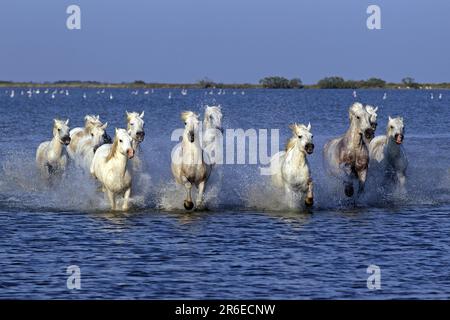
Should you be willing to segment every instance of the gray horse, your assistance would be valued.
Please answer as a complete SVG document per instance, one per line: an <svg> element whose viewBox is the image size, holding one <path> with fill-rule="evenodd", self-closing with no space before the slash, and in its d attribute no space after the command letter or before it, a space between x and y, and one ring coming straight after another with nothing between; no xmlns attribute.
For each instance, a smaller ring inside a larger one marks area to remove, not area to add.
<svg viewBox="0 0 450 320"><path fill-rule="evenodd" d="M345 196L352 197L354 193L353 181L357 179L359 182L358 195L363 192L368 170L369 158L368 144L373 138L375 133L373 119L363 104L356 102L349 109L349 114L350 126L345 135L331 140L324 146L324 161L327 171L332 175L343 180L345 188Z"/></svg>

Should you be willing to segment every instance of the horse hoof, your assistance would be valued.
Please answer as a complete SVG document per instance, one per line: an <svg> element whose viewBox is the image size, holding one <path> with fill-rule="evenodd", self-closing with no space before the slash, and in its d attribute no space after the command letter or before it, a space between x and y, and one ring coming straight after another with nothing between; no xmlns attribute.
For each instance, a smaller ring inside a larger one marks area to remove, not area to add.
<svg viewBox="0 0 450 320"><path fill-rule="evenodd" d="M313 198L306 198L305 201L306 206L309 207L313 206L314 202Z"/></svg>
<svg viewBox="0 0 450 320"><path fill-rule="evenodd" d="M194 203L190 201L184 201L184 208L187 210L192 210L194 206Z"/></svg>
<svg viewBox="0 0 450 320"><path fill-rule="evenodd" d="M346 185L345 188L345 195L348 197L352 197L354 193L354 189L352 185Z"/></svg>

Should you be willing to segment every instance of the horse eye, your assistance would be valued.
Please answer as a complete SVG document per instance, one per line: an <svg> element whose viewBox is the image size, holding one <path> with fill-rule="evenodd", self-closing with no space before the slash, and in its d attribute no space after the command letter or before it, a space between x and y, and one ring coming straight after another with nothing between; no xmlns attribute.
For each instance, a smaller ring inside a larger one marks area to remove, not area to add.
<svg viewBox="0 0 450 320"><path fill-rule="evenodd" d="M120 139L119 142L122 143L124 141Z"/></svg>
<svg viewBox="0 0 450 320"><path fill-rule="evenodd" d="M94 135L95 134L91 133L91 136L94 137Z"/></svg>
<svg viewBox="0 0 450 320"><path fill-rule="evenodd" d="M134 123L129 124L132 126L134 126Z"/></svg>
<svg viewBox="0 0 450 320"><path fill-rule="evenodd" d="M61 130L59 127L58 129L59 133Z"/></svg>
<svg viewBox="0 0 450 320"><path fill-rule="evenodd" d="M357 117L358 121L360 118L358 115Z"/></svg>
<svg viewBox="0 0 450 320"><path fill-rule="evenodd" d="M390 126L391 129L394 129L394 126Z"/></svg>
<svg viewBox="0 0 450 320"><path fill-rule="evenodd" d="M299 139L302 139L302 136L298 136Z"/></svg>

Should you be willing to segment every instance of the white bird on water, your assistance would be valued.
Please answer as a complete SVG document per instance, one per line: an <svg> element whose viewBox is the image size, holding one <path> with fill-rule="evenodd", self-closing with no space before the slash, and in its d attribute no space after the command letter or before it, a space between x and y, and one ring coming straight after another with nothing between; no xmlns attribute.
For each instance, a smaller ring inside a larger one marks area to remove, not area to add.
<svg viewBox="0 0 450 320"><path fill-rule="evenodd" d="M440 93L438 98L439 98L440 101L442 98L442 93Z"/></svg>
<svg viewBox="0 0 450 320"><path fill-rule="evenodd" d="M245 92L243 91L240 93L243 95L245 95Z"/></svg>
<svg viewBox="0 0 450 320"><path fill-rule="evenodd" d="M69 91L67 90L65 90L65 95L68 96L69 96Z"/></svg>
<svg viewBox="0 0 450 320"><path fill-rule="evenodd" d="M168 99L171 99L172 97L172 95L170 91L169 94Z"/></svg>
<svg viewBox="0 0 450 320"><path fill-rule="evenodd" d="M147 90L143 93L146 95L150 94L149 93L149 90Z"/></svg>
<svg viewBox="0 0 450 320"><path fill-rule="evenodd" d="M353 97L356 98L357 98L357 93L354 89L353 93Z"/></svg>
<svg viewBox="0 0 450 320"><path fill-rule="evenodd" d="M14 90L12 90L10 96L10 98L14 98L15 94Z"/></svg>
<svg viewBox="0 0 450 320"><path fill-rule="evenodd" d="M86 93L83 93L83 99L86 99L87 97Z"/></svg>
<svg viewBox="0 0 450 320"><path fill-rule="evenodd" d="M386 100L387 98L387 93L385 92L383 96L383 100Z"/></svg>
<svg viewBox="0 0 450 320"><path fill-rule="evenodd" d="M109 99L112 100L113 100L113 95L110 93Z"/></svg>
<svg viewBox="0 0 450 320"><path fill-rule="evenodd" d="M434 98L434 96L432 92L430 95L430 99L433 100Z"/></svg>

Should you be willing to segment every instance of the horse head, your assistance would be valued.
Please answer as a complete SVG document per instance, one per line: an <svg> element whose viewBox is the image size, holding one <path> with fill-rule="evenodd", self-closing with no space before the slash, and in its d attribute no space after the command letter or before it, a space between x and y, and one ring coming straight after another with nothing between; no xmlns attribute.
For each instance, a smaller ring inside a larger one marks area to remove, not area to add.
<svg viewBox="0 0 450 320"><path fill-rule="evenodd" d="M217 106L206 106L204 117L205 130L206 129L216 129L221 131L222 132L223 131L222 126L222 118L223 116L221 110L221 106L219 105Z"/></svg>
<svg viewBox="0 0 450 320"><path fill-rule="evenodd" d="M366 105L366 110L370 115L370 122L374 131L376 130L377 126L377 113L378 107L374 107L369 105Z"/></svg>
<svg viewBox="0 0 450 320"><path fill-rule="evenodd" d="M308 154L312 154L314 150L313 137L311 130L311 125L309 122L308 126L301 124L294 123L288 127L292 130L293 137L289 141L286 149L288 150L294 147L299 147L300 151Z"/></svg>
<svg viewBox="0 0 450 320"><path fill-rule="evenodd" d="M198 115L191 111L186 111L181 113L181 118L184 122L185 125L184 136L190 143L194 143L196 138L198 139L198 135L199 125Z"/></svg>
<svg viewBox="0 0 450 320"><path fill-rule="evenodd" d="M145 123L143 119L144 115L144 111L140 114L136 112L130 112L126 111L127 119L127 130L130 136L135 140L141 143L144 139L145 135L144 127Z"/></svg>
<svg viewBox="0 0 450 320"><path fill-rule="evenodd" d="M111 143L111 139L107 133L106 134L106 130L108 123L106 122L107 123L100 125L102 126L95 126L91 128L90 132L91 144L94 148L94 153L97 149L97 148L104 144L109 143Z"/></svg>
<svg viewBox="0 0 450 320"><path fill-rule="evenodd" d="M116 127L115 132L115 137L112 149L117 152L125 156L129 159L133 158L135 151L132 146L132 138L129 134L125 129L117 129Z"/></svg>
<svg viewBox="0 0 450 320"><path fill-rule="evenodd" d="M394 140L395 143L399 145L403 143L404 137L404 125L403 118L401 117L391 118L389 115L389 118L387 128L387 135L390 139Z"/></svg>
<svg viewBox="0 0 450 320"><path fill-rule="evenodd" d="M364 138L370 141L374 137L375 131L372 126L370 119L372 115L366 110L362 104L357 102L352 105L349 109L349 116L351 124L356 131L360 135Z"/></svg>
<svg viewBox="0 0 450 320"><path fill-rule="evenodd" d="M69 119L66 120L66 121L55 119L54 118L53 135L53 136L57 138L61 143L65 145L69 145L71 140L69 133L70 129L69 128Z"/></svg>

